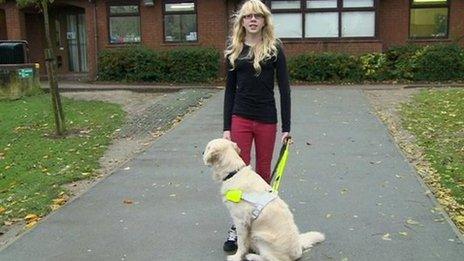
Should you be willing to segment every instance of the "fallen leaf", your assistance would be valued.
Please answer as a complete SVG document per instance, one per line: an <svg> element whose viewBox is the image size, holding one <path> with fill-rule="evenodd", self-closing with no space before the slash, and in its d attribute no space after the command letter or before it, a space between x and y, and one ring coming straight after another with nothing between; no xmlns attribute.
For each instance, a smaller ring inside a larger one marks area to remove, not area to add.
<svg viewBox="0 0 464 261"><path fill-rule="evenodd" d="M38 220L40 218L35 214L29 214L23 219L28 223L33 222Z"/></svg>
<svg viewBox="0 0 464 261"><path fill-rule="evenodd" d="M463 223L464 225L464 216L462 215L458 215L460 216L456 216L453 218L456 222L460 223Z"/></svg>
<svg viewBox="0 0 464 261"><path fill-rule="evenodd" d="M387 241L391 241L390 234L388 233L384 235L383 234L382 239Z"/></svg>
<svg viewBox="0 0 464 261"><path fill-rule="evenodd" d="M66 199L64 198L56 198L58 199L53 199L53 203L56 205L64 205L62 204L66 203Z"/></svg>
<svg viewBox="0 0 464 261"><path fill-rule="evenodd" d="M50 206L51 210L54 211L60 208L62 206L57 204L53 204L51 205Z"/></svg>
<svg viewBox="0 0 464 261"><path fill-rule="evenodd" d="M417 225L420 223L412 219L407 219L406 222L408 224L413 225Z"/></svg>
<svg viewBox="0 0 464 261"><path fill-rule="evenodd" d="M37 221L32 221L28 223L27 223L25 227L26 229L30 229L36 225L37 223Z"/></svg>
<svg viewBox="0 0 464 261"><path fill-rule="evenodd" d="M123 203L128 204L132 204L133 202L133 201L129 199L125 199L124 198Z"/></svg>
<svg viewBox="0 0 464 261"><path fill-rule="evenodd" d="M5 212L6 209L4 207L0 207L0 213L1 215L4 211Z"/></svg>

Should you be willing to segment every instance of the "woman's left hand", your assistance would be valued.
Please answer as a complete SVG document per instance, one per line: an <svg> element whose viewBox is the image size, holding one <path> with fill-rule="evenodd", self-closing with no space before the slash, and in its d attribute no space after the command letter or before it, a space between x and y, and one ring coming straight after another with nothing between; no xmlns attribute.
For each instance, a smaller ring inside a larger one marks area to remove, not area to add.
<svg viewBox="0 0 464 261"><path fill-rule="evenodd" d="M289 132L283 132L282 135L281 142L284 143L286 139L286 138L290 136Z"/></svg>

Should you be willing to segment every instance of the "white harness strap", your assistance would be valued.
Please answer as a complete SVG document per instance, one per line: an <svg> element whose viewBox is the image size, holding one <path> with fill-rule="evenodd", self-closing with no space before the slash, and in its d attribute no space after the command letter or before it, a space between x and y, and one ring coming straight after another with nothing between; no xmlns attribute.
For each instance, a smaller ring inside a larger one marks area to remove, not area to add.
<svg viewBox="0 0 464 261"><path fill-rule="evenodd" d="M250 193L243 193L241 198L246 201L250 203L254 204L255 208L252 212L252 216L255 220L260 214L264 208L265 207L272 201L276 198L277 198L277 194L272 192L263 192L259 193L257 192L254 192Z"/></svg>

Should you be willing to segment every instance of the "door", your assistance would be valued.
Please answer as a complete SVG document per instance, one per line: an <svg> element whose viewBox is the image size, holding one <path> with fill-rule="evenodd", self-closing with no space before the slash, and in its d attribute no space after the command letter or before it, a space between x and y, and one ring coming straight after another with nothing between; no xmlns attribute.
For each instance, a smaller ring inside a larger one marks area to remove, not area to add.
<svg viewBox="0 0 464 261"><path fill-rule="evenodd" d="M74 13L67 15L67 37L69 57L69 71L74 72L88 72L87 49L87 40L85 24L85 13Z"/></svg>

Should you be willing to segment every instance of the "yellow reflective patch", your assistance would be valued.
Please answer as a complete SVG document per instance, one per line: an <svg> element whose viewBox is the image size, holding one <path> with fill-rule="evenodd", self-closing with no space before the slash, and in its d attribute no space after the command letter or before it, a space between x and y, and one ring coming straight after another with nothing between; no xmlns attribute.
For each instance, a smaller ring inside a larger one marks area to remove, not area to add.
<svg viewBox="0 0 464 261"><path fill-rule="evenodd" d="M233 189L232 190L228 190L225 195L227 200L232 202L237 203L241 201L242 196L243 192L241 190Z"/></svg>

